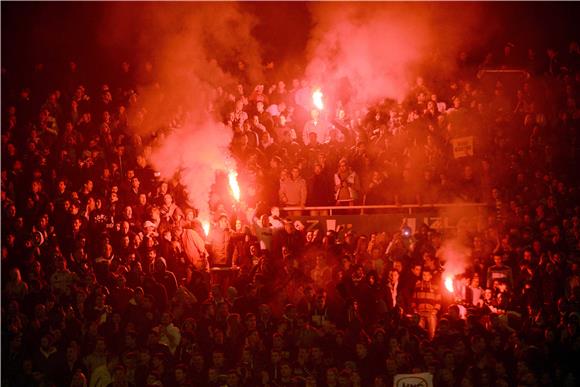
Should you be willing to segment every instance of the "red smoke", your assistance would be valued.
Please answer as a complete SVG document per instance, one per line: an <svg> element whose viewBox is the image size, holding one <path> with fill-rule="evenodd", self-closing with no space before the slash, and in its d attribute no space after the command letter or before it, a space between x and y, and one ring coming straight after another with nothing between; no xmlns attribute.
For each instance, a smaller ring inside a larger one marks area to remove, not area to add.
<svg viewBox="0 0 580 387"><path fill-rule="evenodd" d="M417 70L426 70L425 64L435 58L452 58L444 62L438 61L436 71L449 71L453 65L453 60L460 46L468 44L474 40L469 33L481 23L477 13L478 5L464 5L446 9L442 6L436 7L424 4L402 4L390 3L372 4L368 3L345 4L319 3L312 5L311 10L315 25L309 45L310 62L305 75L313 82L325 85L333 85L346 77L354 87L353 101L366 105L373 103L388 97L400 101L407 94L409 84L417 74Z"/></svg>
<svg viewBox="0 0 580 387"><path fill-rule="evenodd" d="M141 62L153 59L158 83L139 90L138 106L145 115L144 123L133 130L144 136L157 132L158 136L153 145L150 160L155 169L159 170L163 178L172 178L178 171L180 180L188 192L189 204L199 209L201 218L209 219L209 195L216 171L232 169L228 148L232 138L232 129L223 125L211 111L216 87L236 85L237 79L228 72L223 65L244 61L247 65L249 79L255 83L262 77L262 62L260 45L251 34L256 22L255 17L241 11L237 4L197 3L141 3L137 4L112 4L111 14L103 24L103 41L118 44L134 44L143 51L143 58L137 58ZM169 130L170 122L180 122Z"/></svg>

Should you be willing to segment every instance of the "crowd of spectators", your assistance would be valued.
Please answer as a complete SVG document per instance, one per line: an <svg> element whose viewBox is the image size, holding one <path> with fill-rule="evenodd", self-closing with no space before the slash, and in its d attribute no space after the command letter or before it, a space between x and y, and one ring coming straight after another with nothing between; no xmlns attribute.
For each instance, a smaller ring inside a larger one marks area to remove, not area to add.
<svg viewBox="0 0 580 387"><path fill-rule="evenodd" d="M578 194L579 48L574 42L564 51L529 52L517 65L530 73L514 87L498 77L488 86L479 69L515 67L511 44L498 57L488 56L478 68L462 53L452 79L419 76L402 104L388 99L367 109L351 110L337 101L322 112L310 106L311 84L299 79L217 88L213 112L234 132L231 147L243 187L255 187L244 199L251 212L216 204L214 222L207 237L178 179L160 180L148 160L157 137L136 135L148 117L139 104L139 88L155 81L155 71L149 62L137 78L130 64L123 62L119 76L91 91L75 62L70 62L63 77L48 77L41 63L16 93L2 99L2 386L391 386L396 373L431 372L437 386L578 386L580 273L580 198ZM350 229L321 232L288 220L278 207L368 204L417 204L459 201L490 203L478 218L453 230L435 230L421 224L410 236L407 230L379 230L367 236ZM465 267L455 278L453 293L444 289L445 245L450 239L465 248ZM474 136L474 155L455 159L451 140L464 136Z"/></svg>

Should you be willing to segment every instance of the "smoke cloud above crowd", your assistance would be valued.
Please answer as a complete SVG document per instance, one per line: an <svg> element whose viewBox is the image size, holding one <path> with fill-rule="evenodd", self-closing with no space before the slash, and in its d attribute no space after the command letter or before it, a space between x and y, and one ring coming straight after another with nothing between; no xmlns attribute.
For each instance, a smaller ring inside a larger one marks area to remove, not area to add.
<svg viewBox="0 0 580 387"><path fill-rule="evenodd" d="M261 81L264 62L260 43L252 33L259 21L254 15L244 11L239 4L166 4L141 4L137 13L133 4L115 4L103 23L102 46L132 46L144 56L138 60L154 62L157 82L139 90L138 112L145 117L137 134L149 135L172 123L172 130L156 137L150 159L153 165L165 177L172 177L177 172L190 193L190 204L208 214L208 195L217 170L226 170L229 163L227 149L232 137L232 130L223 125L211 107L219 86L233 87L237 82L237 63L243 61L248 83L254 85ZM430 7L389 4L346 5L339 7L328 4L313 4L310 8L312 27L305 54L308 60L304 76L310 84L323 86L325 95L335 102L339 97L338 85L350 84L349 99L362 107L385 98L402 100L419 68L434 56L433 47L438 47L437 55L442 58L452 58L458 50L459 40L466 44L465 34L477 25L474 15L477 6L460 7L445 13ZM451 62L438 61L437 71L450 70ZM461 27L449 22L458 16L462 19Z"/></svg>
<svg viewBox="0 0 580 387"><path fill-rule="evenodd" d="M143 135L158 134L151 153L151 162L164 178L178 177L180 183L186 187L189 197L189 204L198 209L202 217L209 216L208 200L216 171L225 171L233 165L228 153L228 147L232 137L231 129L222 124L213 111L213 103L218 87L235 84L236 78L222 64L243 61L249 70L248 77L250 81L257 81L261 75L260 46L250 33L255 23L254 17L241 11L236 4L196 4L194 8L189 4L164 4L145 4L138 14L134 14L132 5L116 5L106 25L106 41L131 41L143 50L144 60L154 60L157 82L140 90L138 108L146 118L138 134ZM169 125L171 130L159 130ZM174 107L169 112L167 106Z"/></svg>
<svg viewBox="0 0 580 387"><path fill-rule="evenodd" d="M477 5L454 7L448 10L416 4L345 4L337 7L333 4L322 3L312 5L311 9L314 26L308 48L310 59L305 75L313 82L332 88L347 81L351 90L349 98L356 104L366 105L388 98L400 101L404 98L414 77L421 72L428 71L446 72L454 69L454 59L461 48L483 38L483 33L474 34L480 22L477 13ZM486 34L494 30L489 25Z"/></svg>
<svg viewBox="0 0 580 387"><path fill-rule="evenodd" d="M477 207L461 206L454 207L450 206L439 212L440 218L454 219L456 222L455 236L446 238L444 242L437 252L437 256L443 265L443 278L454 278L455 276L464 274L471 266L472 241L470 236L474 234L479 227L478 223L481 219L481 209Z"/></svg>

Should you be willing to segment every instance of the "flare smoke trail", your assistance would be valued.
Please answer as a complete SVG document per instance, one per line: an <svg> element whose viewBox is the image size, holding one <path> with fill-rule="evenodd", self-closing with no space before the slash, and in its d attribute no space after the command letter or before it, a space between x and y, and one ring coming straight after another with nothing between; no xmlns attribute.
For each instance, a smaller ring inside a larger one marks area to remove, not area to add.
<svg viewBox="0 0 580 387"><path fill-rule="evenodd" d="M139 91L138 114L145 117L138 134L147 135L166 125L180 111L190 113L181 117L181 127L155 143L150 162L167 178L181 170L181 182L188 188L191 202L203 212L208 212L206 203L215 169L227 169L225 146L231 141L231 131L223 127L208 111L217 86L235 84L236 78L225 70L224 63L234 66L240 60L247 64L249 82L253 84L262 79L262 57L260 45L251 34L258 21L256 17L242 11L239 5L234 3L118 3L112 5L103 23L99 44L106 48L119 50L123 47L130 47L143 55L136 62L153 61L158 82ZM408 4L311 4L311 14L314 25L308 50L310 61L305 74L312 84L331 85L346 77L355 90L354 100L362 104L369 104L386 97L401 99L408 88L409 74L431 54L431 47L443 47L451 53L475 26L477 5L454 7L463 11L441 12L442 7ZM332 98L332 86L324 86L325 94Z"/></svg>
<svg viewBox="0 0 580 387"><path fill-rule="evenodd" d="M445 261L444 270L444 277L450 276L452 277L456 275L464 273L470 261L469 257L472 250L456 239L452 239L445 242L438 253L441 259Z"/></svg>
<svg viewBox="0 0 580 387"><path fill-rule="evenodd" d="M430 70L441 72L453 70L454 60L459 49L481 39L493 29L491 25L475 34L482 20L478 13L479 5L473 4L442 8L423 4L404 3L370 4L346 4L318 3L311 6L311 12L314 24L309 45L310 62L306 70L307 77L313 82L331 87L346 79L353 88L351 98L357 105L368 105L389 97L401 101L407 93L409 83L419 70L426 71L426 63L436 60L437 65L430 64Z"/></svg>
<svg viewBox="0 0 580 387"><path fill-rule="evenodd" d="M227 150L232 138L232 130L222 124L211 110L217 87L234 85L237 79L224 68L223 64L235 65L239 59L247 64L249 81L255 81L261 78L261 52L259 44L252 36L251 31L256 22L254 17L241 11L236 4L147 3L143 4L115 4L104 26L103 42L131 43L143 49L143 58L139 58L138 63L153 59L158 83L139 90L139 110L146 117L137 134L148 135L164 127L177 118L180 124L170 131L159 136L153 145L150 161L164 178L172 178L178 171L181 184L186 187L190 204L198 209L201 217L209 218L209 195L217 170L229 170L232 164Z"/></svg>
<svg viewBox="0 0 580 387"><path fill-rule="evenodd" d="M481 208L465 207L449 207L440 213L440 217L447 217L450 219L458 219L456 232L453 238L447 238L438 251L437 256L444 264L443 278L453 277L466 272L472 262L471 255L472 251L471 247L471 237L478 228L478 224L480 215Z"/></svg>

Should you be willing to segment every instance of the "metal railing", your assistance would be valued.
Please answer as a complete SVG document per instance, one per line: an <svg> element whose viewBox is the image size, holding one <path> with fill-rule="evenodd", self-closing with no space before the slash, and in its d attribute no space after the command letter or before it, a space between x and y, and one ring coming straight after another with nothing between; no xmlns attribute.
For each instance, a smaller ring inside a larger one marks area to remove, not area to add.
<svg viewBox="0 0 580 387"><path fill-rule="evenodd" d="M478 71L477 76L478 79L481 79L484 75L489 74L515 74L522 75L527 79L531 78L531 74L527 71L528 70L515 68L511 69L497 69L490 68L486 69L482 69Z"/></svg>
<svg viewBox="0 0 580 387"><path fill-rule="evenodd" d="M281 211L329 211L329 215L333 215L333 211L348 212L352 213L355 210L360 210L361 215L365 214L365 210L405 210L406 213L411 214L416 213L416 212L432 209L468 207L476 208L479 207L484 208L490 205L486 203L436 203L432 204L422 204L382 205L364 205L342 206L307 206L303 207L295 206L281 207Z"/></svg>

